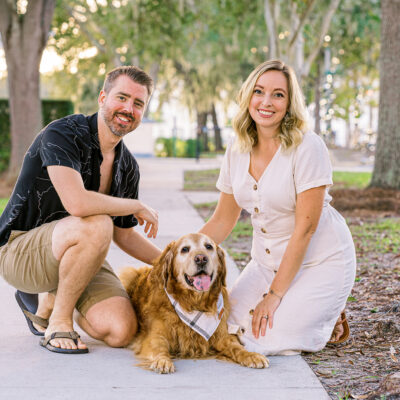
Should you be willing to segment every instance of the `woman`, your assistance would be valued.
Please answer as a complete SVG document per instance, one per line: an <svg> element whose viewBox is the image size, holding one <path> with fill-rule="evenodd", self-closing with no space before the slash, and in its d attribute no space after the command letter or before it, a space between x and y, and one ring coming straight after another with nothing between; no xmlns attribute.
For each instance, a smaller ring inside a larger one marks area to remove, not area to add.
<svg viewBox="0 0 400 400"><path fill-rule="evenodd" d="M238 334L247 349L268 355L281 354L296 354L301 351L317 351L322 349L329 340L346 339L348 325L339 316L354 283L356 264L354 246L350 232L342 216L329 205L331 198L327 189L332 183L332 171L327 148L319 136L306 130L306 111L301 90L292 69L279 60L271 60L260 65L248 76L239 93L239 111L234 120L235 140L228 145L217 184L221 194L214 214L201 230L220 244L229 234L236 223L242 208L251 214L253 230L252 259L237 280L230 293L232 309L229 321L230 332ZM337 321L336 331L332 332Z"/></svg>

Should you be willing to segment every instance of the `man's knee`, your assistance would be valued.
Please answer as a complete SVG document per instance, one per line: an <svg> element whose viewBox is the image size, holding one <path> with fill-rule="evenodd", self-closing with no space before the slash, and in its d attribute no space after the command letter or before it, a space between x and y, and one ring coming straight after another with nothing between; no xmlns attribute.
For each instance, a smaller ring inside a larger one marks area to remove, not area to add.
<svg viewBox="0 0 400 400"><path fill-rule="evenodd" d="M138 329L138 325L136 315L129 300L123 297L115 296L95 304L87 311L85 318L93 332L94 336L102 340L112 347L125 347L131 342Z"/></svg>
<svg viewBox="0 0 400 400"><path fill-rule="evenodd" d="M122 321L114 322L109 328L109 332L106 336L104 340L109 346L114 347L125 347L131 343L137 331L137 322L135 317L132 321Z"/></svg>
<svg viewBox="0 0 400 400"><path fill-rule="evenodd" d="M111 242L113 233L113 224L111 218L106 215L96 215L82 218L73 216L67 217L57 222L52 234L52 247L53 253L56 259L59 261L67 249L73 246L83 244L87 248L95 249L96 254L100 254L107 251Z"/></svg>
<svg viewBox="0 0 400 400"><path fill-rule="evenodd" d="M107 215L93 215L95 216L83 217L85 218L77 217L73 217L72 226L67 229L74 229L77 236L78 241L82 241L88 244L92 243L97 247L101 247L109 245L112 239L113 231L113 224L111 218Z"/></svg>
<svg viewBox="0 0 400 400"><path fill-rule="evenodd" d="M95 243L101 244L105 244L108 246L112 239L113 231L113 224L111 218L107 215L95 215L90 217L81 218L80 231L82 239L87 240L91 240Z"/></svg>

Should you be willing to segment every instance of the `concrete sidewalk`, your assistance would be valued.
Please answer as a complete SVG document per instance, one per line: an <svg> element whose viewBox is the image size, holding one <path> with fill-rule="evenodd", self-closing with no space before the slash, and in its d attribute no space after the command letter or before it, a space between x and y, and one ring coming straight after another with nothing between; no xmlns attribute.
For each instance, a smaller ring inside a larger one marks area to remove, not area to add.
<svg viewBox="0 0 400 400"><path fill-rule="evenodd" d="M0 311L2 318L2 329L0 333L0 399L14 400L26 398L31 399L85 399L108 400L125 398L140 399L226 399L323 400L329 398L319 381L305 362L300 356L282 357L270 357L270 368L263 370L253 370L229 363L213 360L176 360L177 373L170 375L159 375L136 367L133 353L126 349L113 349L82 334L91 351L88 355L70 356L50 353L39 346L39 338L30 334L23 316L14 299L14 290L0 279ZM198 230L203 222L191 205L191 202L200 202L215 198L215 194L187 194L181 191L184 169L206 169L220 166L220 160L201 160L199 164L193 160L139 159L141 174L140 198L159 211L160 229L155 243L162 248L171 241L184 234ZM117 271L124 265L141 265L112 245L108 259ZM231 259L228 264L228 286L232 283L239 273Z"/></svg>

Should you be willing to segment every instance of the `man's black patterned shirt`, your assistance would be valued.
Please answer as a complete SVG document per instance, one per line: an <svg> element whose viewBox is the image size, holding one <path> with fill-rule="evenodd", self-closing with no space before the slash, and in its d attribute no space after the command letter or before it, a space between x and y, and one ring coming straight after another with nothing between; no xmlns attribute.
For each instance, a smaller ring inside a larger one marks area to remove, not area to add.
<svg viewBox="0 0 400 400"><path fill-rule="evenodd" d="M100 166L103 159L99 144L96 114L89 116L79 114L71 115L52 122L39 133L25 155L21 171L10 199L4 211L0 217L0 246L6 244L12 230L27 231L46 223L63 218L69 215L63 206L52 184L47 171L47 166L59 165L69 167L79 172L87 190L98 191L100 184ZM122 141L117 146L113 165L111 189L109 194L114 197L138 199L139 171L137 162ZM112 217L115 227L128 228L135 226L138 222L134 215Z"/></svg>

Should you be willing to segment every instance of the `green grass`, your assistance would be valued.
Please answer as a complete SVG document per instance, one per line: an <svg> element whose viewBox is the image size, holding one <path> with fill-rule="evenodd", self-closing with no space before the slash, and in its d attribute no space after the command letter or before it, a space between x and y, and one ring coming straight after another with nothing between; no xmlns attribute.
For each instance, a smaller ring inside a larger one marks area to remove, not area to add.
<svg viewBox="0 0 400 400"><path fill-rule="evenodd" d="M210 202L198 203L193 205L196 209L205 208L215 208L217 204L217 201L213 201L215 202Z"/></svg>
<svg viewBox="0 0 400 400"><path fill-rule="evenodd" d="M370 182L372 173L368 172L346 172L334 171L333 174L334 189L343 188L360 188L358 189L366 188Z"/></svg>
<svg viewBox="0 0 400 400"><path fill-rule="evenodd" d="M197 191L217 191L215 185L219 175L219 169L213 169L209 170L204 170L184 171L184 190ZM371 179L371 172L343 172L335 171L333 173L334 189L345 188L359 188L361 189L367 187Z"/></svg>
<svg viewBox="0 0 400 400"><path fill-rule="evenodd" d="M0 214L2 213L9 199L7 198L0 198Z"/></svg>
<svg viewBox="0 0 400 400"><path fill-rule="evenodd" d="M389 218L387 219L383 219L373 223L365 223L361 225L356 225L350 226L353 238L359 250L363 252L377 251L383 253L391 252L397 255L400 251L400 218Z"/></svg>
<svg viewBox="0 0 400 400"><path fill-rule="evenodd" d="M239 252L233 251L228 248L227 250L230 256L236 260L240 259L244 259L248 254L244 252Z"/></svg>
<svg viewBox="0 0 400 400"><path fill-rule="evenodd" d="M217 191L215 185L219 175L219 169L213 169L209 170L184 171L184 190L197 191Z"/></svg>
<svg viewBox="0 0 400 400"><path fill-rule="evenodd" d="M251 237L253 231L252 226L250 221L248 222L238 221L231 234L232 239L238 239L242 237Z"/></svg>

